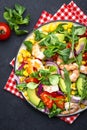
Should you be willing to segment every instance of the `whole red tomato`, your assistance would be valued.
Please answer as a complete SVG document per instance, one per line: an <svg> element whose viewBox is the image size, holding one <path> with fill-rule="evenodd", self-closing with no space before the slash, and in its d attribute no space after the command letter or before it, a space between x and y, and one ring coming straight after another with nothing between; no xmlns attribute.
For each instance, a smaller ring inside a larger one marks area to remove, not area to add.
<svg viewBox="0 0 87 130"><path fill-rule="evenodd" d="M4 22L0 22L0 40L5 40L9 38L11 34L11 30L9 26Z"/></svg>

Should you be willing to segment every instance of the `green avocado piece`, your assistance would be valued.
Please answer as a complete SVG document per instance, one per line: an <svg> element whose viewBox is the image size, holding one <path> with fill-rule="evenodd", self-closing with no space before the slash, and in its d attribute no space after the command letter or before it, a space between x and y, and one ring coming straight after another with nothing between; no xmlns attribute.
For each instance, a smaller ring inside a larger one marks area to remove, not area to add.
<svg viewBox="0 0 87 130"><path fill-rule="evenodd" d="M57 36L59 41L62 42L64 41L65 35L63 34L58 33L58 34L55 35Z"/></svg>
<svg viewBox="0 0 87 130"><path fill-rule="evenodd" d="M29 100L33 105L38 106L39 102L40 102L40 98L36 95L36 90L34 89L29 89L28 87L27 91L29 99Z"/></svg>
<svg viewBox="0 0 87 130"><path fill-rule="evenodd" d="M78 92L81 97L82 94L82 89L83 91L82 85L83 87L83 81L84 79L80 77L79 79L78 77L77 84L76 82Z"/></svg>
<svg viewBox="0 0 87 130"><path fill-rule="evenodd" d="M87 41L86 37L83 37L79 39L79 42L75 49L76 49L77 54L78 54L82 51L84 51Z"/></svg>
<svg viewBox="0 0 87 130"><path fill-rule="evenodd" d="M64 80L65 79L60 78L59 82L59 86L62 92L67 93L66 86Z"/></svg>

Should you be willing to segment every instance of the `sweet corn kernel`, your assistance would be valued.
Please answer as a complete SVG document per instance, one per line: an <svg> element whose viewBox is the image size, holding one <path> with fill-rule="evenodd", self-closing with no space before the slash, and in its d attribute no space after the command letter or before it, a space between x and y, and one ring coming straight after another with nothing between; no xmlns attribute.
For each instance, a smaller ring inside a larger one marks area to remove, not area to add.
<svg viewBox="0 0 87 130"><path fill-rule="evenodd" d="M73 24L74 23L70 22L68 24L68 28L72 28Z"/></svg>
<svg viewBox="0 0 87 130"><path fill-rule="evenodd" d="M54 23L50 23L49 26L49 31L51 32L55 30L56 29L56 25Z"/></svg>
<svg viewBox="0 0 87 130"><path fill-rule="evenodd" d="M68 97L67 98L66 96L65 101L68 102Z"/></svg>
<svg viewBox="0 0 87 130"><path fill-rule="evenodd" d="M85 63L86 65L86 61L82 61L83 66Z"/></svg>
<svg viewBox="0 0 87 130"><path fill-rule="evenodd" d="M35 42L36 41L32 38L33 39L27 39L31 42L32 42L33 45Z"/></svg>
<svg viewBox="0 0 87 130"><path fill-rule="evenodd" d="M26 50L22 49L20 52L23 57L30 57L31 56L30 52L29 52Z"/></svg>
<svg viewBox="0 0 87 130"><path fill-rule="evenodd" d="M21 77L20 80L20 82L23 82L25 79L25 77Z"/></svg>
<svg viewBox="0 0 87 130"><path fill-rule="evenodd" d="M23 49L21 50L20 51L21 54L25 53L25 49Z"/></svg>
<svg viewBox="0 0 87 130"><path fill-rule="evenodd" d="M23 75L27 77L28 76L28 72L25 70L24 72L23 70Z"/></svg>
<svg viewBox="0 0 87 130"><path fill-rule="evenodd" d="M76 89L76 84L74 83L72 83L71 88L72 90L76 90L77 88Z"/></svg>
<svg viewBox="0 0 87 130"><path fill-rule="evenodd" d="M23 60L23 58L21 54L19 54L17 60L18 58L18 62L21 63Z"/></svg>
<svg viewBox="0 0 87 130"><path fill-rule="evenodd" d="M68 29L68 33L72 32L71 31L71 29Z"/></svg>
<svg viewBox="0 0 87 130"><path fill-rule="evenodd" d="M71 95L76 95L76 91L72 90L71 93Z"/></svg>
<svg viewBox="0 0 87 130"><path fill-rule="evenodd" d="M22 52L23 57L27 57L27 53L25 49L23 53Z"/></svg>
<svg viewBox="0 0 87 130"><path fill-rule="evenodd" d="M26 65L25 64L23 68L25 69L29 67L27 64Z"/></svg>
<svg viewBox="0 0 87 130"><path fill-rule="evenodd" d="M63 41L63 43L66 43L66 41Z"/></svg>
<svg viewBox="0 0 87 130"><path fill-rule="evenodd" d="M27 62L30 63L31 62L31 58L27 58Z"/></svg>
<svg viewBox="0 0 87 130"><path fill-rule="evenodd" d="M30 52L26 51L26 56L29 57L31 56Z"/></svg>
<svg viewBox="0 0 87 130"><path fill-rule="evenodd" d="M49 25L45 25L42 27L42 31L49 32Z"/></svg>
<svg viewBox="0 0 87 130"><path fill-rule="evenodd" d="M67 30L68 29L68 25L63 25L64 30Z"/></svg>

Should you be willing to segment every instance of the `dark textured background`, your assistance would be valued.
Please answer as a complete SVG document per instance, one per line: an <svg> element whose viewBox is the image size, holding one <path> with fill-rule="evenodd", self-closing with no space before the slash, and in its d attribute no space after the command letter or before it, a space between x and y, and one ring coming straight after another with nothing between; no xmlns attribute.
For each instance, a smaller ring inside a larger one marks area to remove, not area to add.
<svg viewBox="0 0 87 130"><path fill-rule="evenodd" d="M23 40L26 36L27 35L17 37L12 31L12 33L11 38L5 41L4 42L0 41L0 130L39 130L43 129L48 130L86 130L87 128L87 111L83 112L79 117L72 125L68 125L68 124L56 118L49 119L48 117L40 112L39 112L34 109L28 104L15 96L3 90L3 88L7 80L12 69L9 65L9 62L13 59L11 58L15 57L18 50ZM25 15L29 12L31 16L31 18L30 25L25 28L29 30L29 32L32 30L40 15L43 10L47 10L50 13L54 14L60 7L63 3L69 4L70 0L0 0L0 21L5 21L3 18L4 7L13 7L15 3L19 3L25 6L27 9L25 13ZM75 3L83 10L86 15L87 13L87 0L74 0Z"/></svg>

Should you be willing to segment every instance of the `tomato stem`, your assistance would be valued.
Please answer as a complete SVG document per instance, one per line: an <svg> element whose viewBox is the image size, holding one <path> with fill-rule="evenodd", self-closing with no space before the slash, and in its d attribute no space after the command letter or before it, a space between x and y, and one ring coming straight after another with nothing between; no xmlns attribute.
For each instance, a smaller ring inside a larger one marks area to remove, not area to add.
<svg viewBox="0 0 87 130"><path fill-rule="evenodd" d="M4 30L0 30L0 34L5 34L5 31Z"/></svg>

